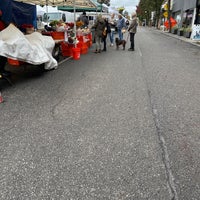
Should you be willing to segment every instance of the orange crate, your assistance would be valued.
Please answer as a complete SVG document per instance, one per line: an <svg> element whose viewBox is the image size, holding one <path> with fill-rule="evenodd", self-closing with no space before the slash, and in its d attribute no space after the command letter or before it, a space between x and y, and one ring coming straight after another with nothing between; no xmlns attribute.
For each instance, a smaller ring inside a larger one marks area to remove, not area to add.
<svg viewBox="0 0 200 200"><path fill-rule="evenodd" d="M68 50L70 47L70 49L74 47L74 46L75 45L71 44L65 42L62 42L61 45L62 52L64 50Z"/></svg>
<svg viewBox="0 0 200 200"><path fill-rule="evenodd" d="M86 43L89 49L92 45L92 41L88 40L90 41L87 41Z"/></svg>
<svg viewBox="0 0 200 200"><path fill-rule="evenodd" d="M69 55L69 57L74 55L73 54L72 49L67 49L69 50L64 50L63 49L62 54L65 58L65 56L68 57Z"/></svg>
<svg viewBox="0 0 200 200"><path fill-rule="evenodd" d="M63 56L73 56L73 54L72 49L74 45L72 44L70 44L62 42L61 45L61 51Z"/></svg>
<svg viewBox="0 0 200 200"><path fill-rule="evenodd" d="M83 42L83 36L77 36L77 39L80 41L78 42Z"/></svg>
<svg viewBox="0 0 200 200"><path fill-rule="evenodd" d="M82 47L81 50L81 54L87 54L88 52L88 47Z"/></svg>
<svg viewBox="0 0 200 200"><path fill-rule="evenodd" d="M92 33L89 33L88 36L89 39L92 40Z"/></svg>
<svg viewBox="0 0 200 200"><path fill-rule="evenodd" d="M64 39L64 32L52 32L51 35L54 40L60 40Z"/></svg>
<svg viewBox="0 0 200 200"><path fill-rule="evenodd" d="M79 41L77 44L78 49L79 48L82 48L83 44L83 42Z"/></svg>
<svg viewBox="0 0 200 200"><path fill-rule="evenodd" d="M11 65L18 66L22 65L24 62L14 59L9 58L7 59L9 64Z"/></svg>

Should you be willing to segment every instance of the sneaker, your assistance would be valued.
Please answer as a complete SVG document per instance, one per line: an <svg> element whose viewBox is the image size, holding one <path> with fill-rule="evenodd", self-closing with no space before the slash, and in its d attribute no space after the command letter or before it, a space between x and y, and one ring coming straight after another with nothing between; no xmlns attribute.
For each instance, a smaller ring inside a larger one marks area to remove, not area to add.
<svg viewBox="0 0 200 200"><path fill-rule="evenodd" d="M114 46L113 42L111 45L112 46Z"/></svg>
<svg viewBox="0 0 200 200"><path fill-rule="evenodd" d="M128 51L134 51L134 49L130 48L129 47Z"/></svg>

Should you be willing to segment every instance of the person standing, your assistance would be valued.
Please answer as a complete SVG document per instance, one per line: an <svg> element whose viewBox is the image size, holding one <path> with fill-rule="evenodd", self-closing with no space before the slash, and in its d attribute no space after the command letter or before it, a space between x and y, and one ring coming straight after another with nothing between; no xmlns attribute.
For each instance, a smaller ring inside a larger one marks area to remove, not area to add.
<svg viewBox="0 0 200 200"><path fill-rule="evenodd" d="M105 20L105 27L103 33L102 39L103 43L103 47L102 51L106 51L107 49L107 41L106 43L107 38L107 34L111 32L109 22L108 24L108 19L107 18L103 19Z"/></svg>
<svg viewBox="0 0 200 200"><path fill-rule="evenodd" d="M126 27L125 20L120 13L118 16L117 26L119 38L119 40L123 40L123 36L122 29Z"/></svg>
<svg viewBox="0 0 200 200"><path fill-rule="evenodd" d="M101 53L101 44L103 35L103 31L104 31L106 25L105 24L105 20L103 19L101 14L100 13L97 17L97 18L92 28L96 29L95 30L95 37L96 45L96 49L94 53Z"/></svg>
<svg viewBox="0 0 200 200"><path fill-rule="evenodd" d="M110 31L109 35L110 41L110 46L113 46L114 44L114 34L116 26L115 14L113 13L111 16L110 20L109 18Z"/></svg>
<svg viewBox="0 0 200 200"><path fill-rule="evenodd" d="M82 15L81 15L79 20L83 22L83 26L86 27L88 27L89 23L88 16L87 18L86 13L87 12L83 11Z"/></svg>
<svg viewBox="0 0 200 200"><path fill-rule="evenodd" d="M137 17L136 13L133 13L132 15L132 19L128 28L128 29L130 36L130 44L131 44L129 49L127 50L132 51L136 50L135 49L135 43L134 41L135 35L137 31L137 25L138 25L137 21Z"/></svg>

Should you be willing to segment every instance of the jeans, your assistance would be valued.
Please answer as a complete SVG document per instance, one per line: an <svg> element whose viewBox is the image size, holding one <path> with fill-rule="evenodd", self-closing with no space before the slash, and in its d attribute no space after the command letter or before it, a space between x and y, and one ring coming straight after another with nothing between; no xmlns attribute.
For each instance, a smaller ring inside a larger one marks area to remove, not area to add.
<svg viewBox="0 0 200 200"><path fill-rule="evenodd" d="M114 31L111 30L111 32L109 34L111 44L113 44L114 40Z"/></svg>
<svg viewBox="0 0 200 200"><path fill-rule="evenodd" d="M134 45L135 47L134 43L134 39L135 33L130 33L130 39L131 47L129 48L134 49Z"/></svg>
<svg viewBox="0 0 200 200"><path fill-rule="evenodd" d="M107 37L102 37L103 46L103 50L106 51L107 50L106 47L106 41Z"/></svg>
<svg viewBox="0 0 200 200"><path fill-rule="evenodd" d="M121 29L118 29L119 40L123 40L123 34Z"/></svg>
<svg viewBox="0 0 200 200"><path fill-rule="evenodd" d="M96 45L96 50L99 51L101 50L101 47L102 37L96 35L95 37Z"/></svg>

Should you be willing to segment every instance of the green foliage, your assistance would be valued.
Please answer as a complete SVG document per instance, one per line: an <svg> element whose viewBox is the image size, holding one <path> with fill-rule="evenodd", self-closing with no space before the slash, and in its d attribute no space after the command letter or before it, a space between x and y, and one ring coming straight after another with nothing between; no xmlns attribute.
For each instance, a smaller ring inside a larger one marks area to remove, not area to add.
<svg viewBox="0 0 200 200"><path fill-rule="evenodd" d="M110 0L97 0L98 3L103 4L107 4L105 5L110 6Z"/></svg>
<svg viewBox="0 0 200 200"><path fill-rule="evenodd" d="M172 30L178 30L178 26L176 25L172 27Z"/></svg>
<svg viewBox="0 0 200 200"><path fill-rule="evenodd" d="M184 28L183 31L186 32L192 32L192 28L190 27L186 27L188 28Z"/></svg>
<svg viewBox="0 0 200 200"><path fill-rule="evenodd" d="M184 27L182 27L177 30L181 31L184 31Z"/></svg>
<svg viewBox="0 0 200 200"><path fill-rule="evenodd" d="M145 19L148 21L151 17L151 13L154 12L155 12L155 16L157 20L160 18L161 12L161 6L163 2L163 0L140 0L139 4L136 11L140 21L143 21Z"/></svg>
<svg viewBox="0 0 200 200"><path fill-rule="evenodd" d="M55 21L51 21L49 25L52 27L54 27L60 22L57 20L53 20Z"/></svg>

